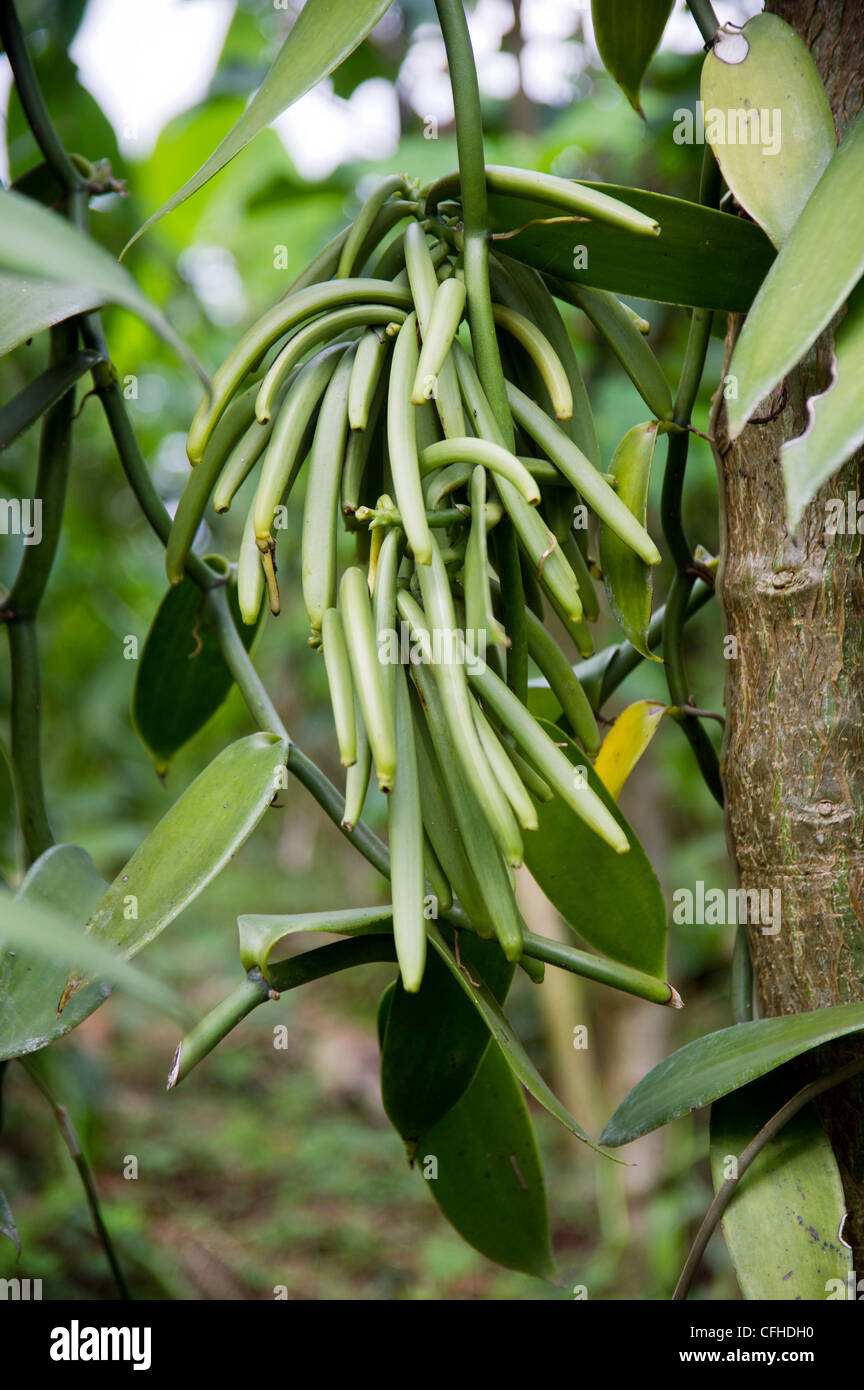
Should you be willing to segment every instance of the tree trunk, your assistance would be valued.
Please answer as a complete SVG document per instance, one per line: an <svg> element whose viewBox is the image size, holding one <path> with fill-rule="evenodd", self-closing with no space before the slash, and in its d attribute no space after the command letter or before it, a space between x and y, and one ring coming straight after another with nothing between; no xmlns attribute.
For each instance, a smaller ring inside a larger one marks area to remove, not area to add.
<svg viewBox="0 0 864 1390"><path fill-rule="evenodd" d="M781 890L780 934L764 934L758 925L748 928L759 1009L763 1015L787 1014L864 999L864 586L860 535L825 535L826 497L858 496L864 452L845 465L809 506L795 536L787 533L779 448L807 426L806 398L825 389L831 378L832 335L829 329L785 383L765 401L735 443L729 445L723 401L718 397L713 423L723 514L721 566L717 585L727 634L737 638L737 654L728 658L726 688L727 722L723 756L727 834L742 888ZM770 0L766 7L795 27L811 51L827 89L839 138L864 101L864 12L858 0ZM864 1082L853 1082L828 1094L821 1113L841 1168L849 1213L844 1236L853 1246L855 1268L864 1275ZM831 1070L863 1047L859 1040L826 1048L819 1058L820 1069ZM727 339L727 362L742 320L733 318Z"/></svg>

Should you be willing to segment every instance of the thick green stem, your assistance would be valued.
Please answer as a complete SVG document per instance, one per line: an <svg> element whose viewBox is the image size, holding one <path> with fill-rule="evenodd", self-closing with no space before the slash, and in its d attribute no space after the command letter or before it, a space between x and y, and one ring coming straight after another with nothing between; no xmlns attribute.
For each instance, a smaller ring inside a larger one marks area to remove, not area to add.
<svg viewBox="0 0 864 1390"><path fill-rule="evenodd" d="M470 331L480 381L504 435L505 446L512 450L514 439L492 309L488 270L489 262L489 228L482 121L479 88L470 37L462 0L436 0L436 7L447 53L455 116L464 230L464 269Z"/></svg>
<svg viewBox="0 0 864 1390"><path fill-rule="evenodd" d="M689 425L703 372L710 338L712 311L695 307L692 312L684 361L674 404L673 423L678 427L669 433L661 503L663 533L676 567L676 573L667 600L663 626L663 645L665 669L671 704L678 708L691 702L682 646L683 627L695 581L693 553L684 532L682 515L683 495L690 436ZM697 715L674 715L691 745L704 779L715 799L722 806L723 792L717 753ZM710 148L706 147L700 182L700 200L707 205L715 204L720 184L719 170Z"/></svg>
<svg viewBox="0 0 864 1390"><path fill-rule="evenodd" d="M706 44L711 42L720 27L717 17L709 0L689 0L688 7Z"/></svg>
<svg viewBox="0 0 864 1390"><path fill-rule="evenodd" d="M677 993L669 983L607 958L596 956L565 944L530 932L523 932L524 953L533 959L538 960L657 1004L681 1008L681 1002Z"/></svg>
<svg viewBox="0 0 864 1390"><path fill-rule="evenodd" d="M690 703L691 699L682 647L682 630L694 581L694 575L678 572L674 578L667 599L663 630L663 646L666 678L672 706L679 708ZM722 806L724 797L716 751L698 716L672 713L690 743L706 784L717 802Z"/></svg>
<svg viewBox="0 0 864 1390"><path fill-rule="evenodd" d="M121 464L130 487L144 515L159 539L165 544L171 529L171 518L152 482L136 435L127 413L115 370L111 362L98 314L89 314L82 320L82 333L86 346L100 353L101 360L93 367L92 374L94 388L102 404ZM186 572L205 591L224 582L224 577L216 574L197 554L190 553L186 563Z"/></svg>
<svg viewBox="0 0 864 1390"><path fill-rule="evenodd" d="M50 117L39 87L26 46L19 19L12 0L4 0L0 5L0 34L14 77L17 92L32 133L46 161L63 187L70 191L82 187L84 181L64 147Z"/></svg>
<svg viewBox="0 0 864 1390"><path fill-rule="evenodd" d="M574 668L574 673L582 685L595 712L599 710L619 686L645 659L644 654L626 641L610 649L604 649ZM685 622L703 607L714 595L714 588L701 580L696 580L683 616ZM652 652L662 646L666 608L665 604L652 616L647 635L647 645Z"/></svg>
<svg viewBox="0 0 864 1390"><path fill-rule="evenodd" d="M303 953L269 967L270 983L266 982L258 971L251 971L241 985L204 1017L179 1044L172 1061L166 1089L172 1089L221 1042L224 1037L260 1004L309 982L358 965L396 960L395 943L392 935L371 935L338 942Z"/></svg>
<svg viewBox="0 0 864 1390"><path fill-rule="evenodd" d="M26 863L31 864L54 843L45 801L41 764L41 697L38 643L35 619L28 618L8 623L11 668L10 741L10 757L18 816L24 843Z"/></svg>
<svg viewBox="0 0 864 1390"><path fill-rule="evenodd" d="M36 1062L28 1057L19 1057L18 1060L51 1107L63 1139L77 1169L91 1213L96 1233L104 1252L121 1299L130 1300L131 1295L121 1269L102 1213L93 1173L65 1107L56 1100L47 1085Z"/></svg>
<svg viewBox="0 0 864 1390"><path fill-rule="evenodd" d="M207 606L215 624L217 639L228 667L251 713L261 729L276 734L290 742L290 737L267 692L239 635L230 610L224 585L209 589L206 599Z"/></svg>

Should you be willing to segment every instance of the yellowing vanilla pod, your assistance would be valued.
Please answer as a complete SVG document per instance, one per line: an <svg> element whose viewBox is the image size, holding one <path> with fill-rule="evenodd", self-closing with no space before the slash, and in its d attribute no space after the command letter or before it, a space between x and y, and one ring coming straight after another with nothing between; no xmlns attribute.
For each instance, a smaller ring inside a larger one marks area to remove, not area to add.
<svg viewBox="0 0 864 1390"><path fill-rule="evenodd" d="M505 329L520 343L536 366L548 391L557 420L569 420L573 414L573 399L567 374L557 354L548 340L528 318L512 309L499 304L493 304L493 315L496 324Z"/></svg>
<svg viewBox="0 0 864 1390"><path fill-rule="evenodd" d="M609 485L565 434L539 407L512 384L506 383L508 400L518 422L565 474L600 518L649 565L660 564L661 556L652 539Z"/></svg>
<svg viewBox="0 0 864 1390"><path fill-rule="evenodd" d="M411 313L397 335L390 370L387 409L387 437L391 470L396 498L408 542L418 566L428 566L431 562L432 540L426 519L417 448L415 408L411 403L410 393L419 355L416 338L416 315Z"/></svg>
<svg viewBox="0 0 864 1390"><path fill-rule="evenodd" d="M345 445L348 433L347 400L350 375L353 362L353 349L349 348L341 358L324 394L309 458L307 486L304 504L301 544L301 572L303 596L311 629L310 644L318 644L324 612L335 604L337 581L337 519L339 512L339 491Z"/></svg>
<svg viewBox="0 0 864 1390"><path fill-rule="evenodd" d="M394 938L403 986L409 994L419 989L424 971L426 948L424 841L420 791L415 749L413 721L405 670L401 665L395 668L395 705L396 769L388 805L388 819L391 861L391 894Z"/></svg>
<svg viewBox="0 0 864 1390"><path fill-rule="evenodd" d="M342 616L354 685L360 705L380 790L387 792L392 790L396 764L396 741L393 709L387 698L387 690L376 642L372 611L366 577L360 567L352 566L343 574L339 590L339 607Z"/></svg>
<svg viewBox="0 0 864 1390"><path fill-rule="evenodd" d="M325 341L334 340L343 335L376 324L403 323L405 311L387 305L361 304L327 314L306 325L291 337L271 364L259 388L255 403L256 416L260 422L267 423L276 406L282 385L296 366L312 348Z"/></svg>
<svg viewBox="0 0 864 1390"><path fill-rule="evenodd" d="M213 376L210 393L202 399L191 423L187 439L187 454L193 466L202 461L206 444L220 416L248 373L274 343L310 318L341 306L357 303L377 303L410 310L412 298L407 288L394 282L359 277L307 286L280 301L263 315L245 334Z"/></svg>
<svg viewBox="0 0 864 1390"><path fill-rule="evenodd" d="M432 301L412 391L412 403L420 406L437 388L437 382L464 312L466 297L465 283L456 279L448 279L439 284Z"/></svg>
<svg viewBox="0 0 864 1390"><path fill-rule="evenodd" d="M345 637L340 614L334 606L326 610L323 616L321 632L323 651L341 763L348 768L356 762L357 748L353 685Z"/></svg>

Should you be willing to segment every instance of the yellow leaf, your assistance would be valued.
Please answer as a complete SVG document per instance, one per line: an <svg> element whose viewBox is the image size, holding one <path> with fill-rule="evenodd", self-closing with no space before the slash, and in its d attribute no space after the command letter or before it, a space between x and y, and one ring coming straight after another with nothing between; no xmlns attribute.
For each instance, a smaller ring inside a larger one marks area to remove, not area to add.
<svg viewBox="0 0 864 1390"><path fill-rule="evenodd" d="M657 726L667 707L654 701L642 700L627 707L617 718L607 734L596 758L595 769L609 792L617 802L624 784L654 736Z"/></svg>

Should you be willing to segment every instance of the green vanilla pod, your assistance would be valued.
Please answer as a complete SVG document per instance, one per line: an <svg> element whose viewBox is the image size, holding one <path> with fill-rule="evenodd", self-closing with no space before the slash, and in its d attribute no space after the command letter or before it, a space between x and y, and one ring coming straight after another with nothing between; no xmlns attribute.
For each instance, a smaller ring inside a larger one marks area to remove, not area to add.
<svg viewBox="0 0 864 1390"><path fill-rule="evenodd" d="M348 349L340 360L324 394L309 458L301 541L301 563L302 591L311 630L310 643L318 645L324 612L335 604L337 587L337 519L339 512L339 491L345 445L348 432L347 403L348 389L353 359L353 349Z"/></svg>
<svg viewBox="0 0 864 1390"><path fill-rule="evenodd" d="M343 573L339 590L339 607L342 616L354 685L360 705L380 790L389 793L392 789L396 766L396 740L393 707L387 700L387 690L376 642L371 603L365 574L359 567L351 566Z"/></svg>
<svg viewBox="0 0 864 1390"><path fill-rule="evenodd" d="M392 790L388 802L388 818L391 860L391 892L394 937L403 986L411 994L418 990L422 981L426 952L424 841L420 790L414 741L413 720L405 670L400 664L395 670L395 707L396 767Z"/></svg>
<svg viewBox="0 0 864 1390"><path fill-rule="evenodd" d="M325 611L322 621L322 644L338 745L343 766L350 767L357 761L357 750L354 691L346 642L340 612L333 606Z"/></svg>

